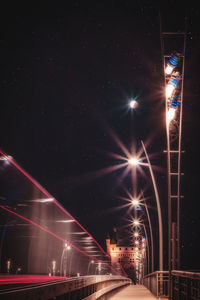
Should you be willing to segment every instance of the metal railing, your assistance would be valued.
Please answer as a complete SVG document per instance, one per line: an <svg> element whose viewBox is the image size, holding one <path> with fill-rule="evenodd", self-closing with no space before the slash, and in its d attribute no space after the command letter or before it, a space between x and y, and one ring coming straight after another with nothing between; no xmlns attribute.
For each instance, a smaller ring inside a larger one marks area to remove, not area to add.
<svg viewBox="0 0 200 300"><path fill-rule="evenodd" d="M126 277L107 275L98 275L94 276L86 276L62 279L60 280L55 280L51 282L43 282L24 285L25 284L20 284L9 287L5 287L0 290L0 299L8 300L17 299L23 300L42 299L68 299L79 300L84 299L91 300L98 299L105 295L107 295L112 292L131 284L131 280Z"/></svg>
<svg viewBox="0 0 200 300"><path fill-rule="evenodd" d="M147 275L143 278L143 282L144 286L148 288L154 296L161 298L162 296L163 298L168 296L169 280L169 272L167 271L157 271Z"/></svg>
<svg viewBox="0 0 200 300"><path fill-rule="evenodd" d="M200 273L195 272L179 271L173 270L171 273L171 298L174 300L200 300ZM154 295L158 298L168 297L169 293L169 271L157 271L147 275L143 278L143 282L144 286L148 288L151 292Z"/></svg>
<svg viewBox="0 0 200 300"><path fill-rule="evenodd" d="M175 300L196 300L200 299L200 273L193 272L177 271L172 271L172 299Z"/></svg>

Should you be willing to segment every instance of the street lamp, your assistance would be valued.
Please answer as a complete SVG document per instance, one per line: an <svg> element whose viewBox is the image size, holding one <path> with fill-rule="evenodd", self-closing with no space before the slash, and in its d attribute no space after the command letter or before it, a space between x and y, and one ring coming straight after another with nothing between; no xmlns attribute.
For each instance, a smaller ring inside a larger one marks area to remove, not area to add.
<svg viewBox="0 0 200 300"><path fill-rule="evenodd" d="M10 273L11 265L11 259L8 259L6 262L7 275L8 274Z"/></svg>
<svg viewBox="0 0 200 300"><path fill-rule="evenodd" d="M148 164L139 161L137 158L131 158L128 160L128 164L137 166L138 165L148 166L149 168L150 173L153 185L156 201L158 214L159 232L159 270L162 271L163 271L163 240L162 221L162 216L161 212L160 201L157 187L154 175L150 161L145 147L143 141L141 141L142 146L146 157L147 163Z"/></svg>
<svg viewBox="0 0 200 300"><path fill-rule="evenodd" d="M137 158L133 158L133 157L129 159L128 160L128 164L132 166L136 166L139 165L139 160Z"/></svg>
<svg viewBox="0 0 200 300"><path fill-rule="evenodd" d="M94 260L91 260L88 265L87 274L88 276L90 265L93 264L94 264Z"/></svg>
<svg viewBox="0 0 200 300"><path fill-rule="evenodd" d="M63 276L66 277L67 273L67 256L68 258L67 250L68 252L71 248L71 246L66 243L64 243L64 245L61 258L60 273L61 276L63 272ZM63 268L63 264L64 266L64 271Z"/></svg>
<svg viewBox="0 0 200 300"><path fill-rule="evenodd" d="M54 259L52 262L52 275L55 276L56 272L56 262Z"/></svg>
<svg viewBox="0 0 200 300"><path fill-rule="evenodd" d="M140 221L136 219L136 220L133 221L133 224L136 226L140 225Z"/></svg>
<svg viewBox="0 0 200 300"><path fill-rule="evenodd" d="M136 206L139 204L139 200L137 199L133 199L132 202L133 205Z"/></svg>
<svg viewBox="0 0 200 300"><path fill-rule="evenodd" d="M153 239L152 226L150 217L148 208L146 203L145 200L143 193L143 190L142 192L143 198L143 202L142 202L137 199L132 200L132 204L135 206L137 206L139 204L144 206L146 211L147 216L149 225L150 236L151 240L151 272L155 271L154 270L154 244ZM139 235L138 232L135 232L134 235L136 237L140 236Z"/></svg>
<svg viewBox="0 0 200 300"><path fill-rule="evenodd" d="M149 257L149 252L150 254L149 249L149 245L147 233L145 224L136 219L134 220L133 221L133 225L136 226L143 226L144 232L144 233L146 237L147 242L145 243L147 243L148 257L148 272L150 268L149 267L150 260ZM134 249L136 250L136 254L140 252L137 251L139 250L138 245L139 245L139 241L135 241L135 244L138 246Z"/></svg>
<svg viewBox="0 0 200 300"><path fill-rule="evenodd" d="M162 218L161 209L160 205L160 201L157 187L154 175L150 161L145 147L143 141L141 141L144 152L148 163L150 174L151 176L154 189L155 196L156 200L158 214L159 232L159 270L162 271L163 271L163 235Z"/></svg>

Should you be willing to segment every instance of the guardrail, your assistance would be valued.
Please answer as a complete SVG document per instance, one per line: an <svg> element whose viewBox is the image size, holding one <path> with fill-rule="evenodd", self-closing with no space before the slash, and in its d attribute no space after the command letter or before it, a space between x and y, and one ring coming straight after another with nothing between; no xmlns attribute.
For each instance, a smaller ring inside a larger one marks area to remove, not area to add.
<svg viewBox="0 0 200 300"><path fill-rule="evenodd" d="M191 272L179 271L172 271L172 299L175 300L195 300L200 299L200 273Z"/></svg>
<svg viewBox="0 0 200 300"><path fill-rule="evenodd" d="M151 292L151 293L157 297L162 298L163 296L163 298L168 296L168 290L169 284L168 286L169 280L169 272L167 271L157 271L147 275L143 278L143 282L144 286L148 288Z"/></svg>
<svg viewBox="0 0 200 300"><path fill-rule="evenodd" d="M179 271L173 270L171 273L171 298L174 300L195 300L200 299L200 273L194 272L183 271ZM158 271L147 275L143 279L143 283L157 298L168 297L169 293L169 271Z"/></svg>
<svg viewBox="0 0 200 300"><path fill-rule="evenodd" d="M13 299L28 300L43 299L41 300L50 299L62 299L79 300L83 299L88 300L99 299L99 298L103 299L102 296L128 285L132 283L130 279L125 277L108 275L99 275L95 276L88 276L78 277L50 282L41 283L24 286L20 287L20 285L7 289L0 291L0 299L9 300Z"/></svg>

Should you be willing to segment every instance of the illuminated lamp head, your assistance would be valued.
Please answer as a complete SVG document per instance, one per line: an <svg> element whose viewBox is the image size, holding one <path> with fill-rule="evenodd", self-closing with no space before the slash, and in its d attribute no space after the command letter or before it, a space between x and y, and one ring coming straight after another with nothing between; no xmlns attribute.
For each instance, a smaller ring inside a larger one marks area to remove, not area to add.
<svg viewBox="0 0 200 300"><path fill-rule="evenodd" d="M167 75L170 75L174 69L175 68L176 68L180 60L180 56L177 54L173 54L175 55L172 55L168 62L166 67L165 72Z"/></svg>

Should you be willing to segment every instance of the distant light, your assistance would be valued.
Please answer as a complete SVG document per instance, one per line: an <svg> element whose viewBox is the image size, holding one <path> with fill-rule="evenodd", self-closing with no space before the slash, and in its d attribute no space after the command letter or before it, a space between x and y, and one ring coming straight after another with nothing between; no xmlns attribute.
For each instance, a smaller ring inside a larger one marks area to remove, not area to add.
<svg viewBox="0 0 200 300"><path fill-rule="evenodd" d="M0 157L0 161L8 161L8 163L10 159L11 161L13 158L14 157L7 155L9 156L2 156Z"/></svg>
<svg viewBox="0 0 200 300"><path fill-rule="evenodd" d="M133 224L135 225L139 225L141 223L137 220L134 220Z"/></svg>
<svg viewBox="0 0 200 300"><path fill-rule="evenodd" d="M135 109L138 105L138 102L135 100L131 100L129 103L129 105L131 109Z"/></svg>
<svg viewBox="0 0 200 300"><path fill-rule="evenodd" d="M64 243L64 248L68 250L72 249L71 248L71 246L66 243Z"/></svg>
<svg viewBox="0 0 200 300"><path fill-rule="evenodd" d="M134 237L138 237L139 235L138 231L137 233L136 231L134 234Z"/></svg>
<svg viewBox="0 0 200 300"><path fill-rule="evenodd" d="M131 158L128 160L128 164L134 166L138 165L139 164L139 160L135 158Z"/></svg>
<svg viewBox="0 0 200 300"><path fill-rule="evenodd" d="M67 223L76 222L73 220L59 220L55 222L59 223ZM76 234L82 234L84 233L75 232L77 233L73 233Z"/></svg>
<svg viewBox="0 0 200 300"><path fill-rule="evenodd" d="M135 244L138 245L139 243L139 241L135 241Z"/></svg>
<svg viewBox="0 0 200 300"><path fill-rule="evenodd" d="M39 199L30 200L30 202L38 202L42 203L53 202L54 200L54 198L44 198L42 199L43 198Z"/></svg>
<svg viewBox="0 0 200 300"><path fill-rule="evenodd" d="M6 156L2 156L0 157L0 161L3 161L4 166L10 165L10 161L13 159L12 156L8 156L10 155Z"/></svg>

